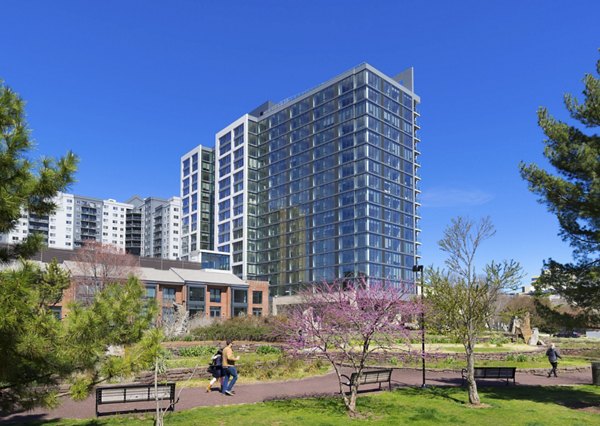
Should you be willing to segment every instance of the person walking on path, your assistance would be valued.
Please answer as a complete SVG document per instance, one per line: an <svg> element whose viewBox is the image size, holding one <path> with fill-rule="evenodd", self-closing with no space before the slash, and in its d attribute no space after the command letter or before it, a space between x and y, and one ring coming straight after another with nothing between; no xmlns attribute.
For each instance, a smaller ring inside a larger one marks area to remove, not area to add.
<svg viewBox="0 0 600 426"><path fill-rule="evenodd" d="M562 358L556 348L554 343L552 343L550 347L546 352L546 355L552 367L548 374L548 378L549 376L550 378L553 373L555 378L556 376L557 378L557 372L558 358Z"/></svg>
<svg viewBox="0 0 600 426"><path fill-rule="evenodd" d="M226 346L223 350L223 368L224 378L222 387L221 392L226 395L231 396L233 395L233 388L236 382L238 377L237 370L234 363L240 359L239 355L238 357L234 356L232 346L233 342L228 339L226 342Z"/></svg>
<svg viewBox="0 0 600 426"><path fill-rule="evenodd" d="M205 392L211 392L212 386L217 380L220 380L221 391L223 387L223 370L222 365L223 355L222 357L223 351L219 348L217 352L212 358L208 371L212 374L212 378L207 387Z"/></svg>

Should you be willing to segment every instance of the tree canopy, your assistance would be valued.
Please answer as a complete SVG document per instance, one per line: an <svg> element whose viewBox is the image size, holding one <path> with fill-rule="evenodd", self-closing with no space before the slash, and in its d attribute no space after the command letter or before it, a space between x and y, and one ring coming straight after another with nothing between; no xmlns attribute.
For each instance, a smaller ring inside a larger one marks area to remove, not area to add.
<svg viewBox="0 0 600 426"><path fill-rule="evenodd" d="M467 359L467 380L470 404L480 404L476 382L474 378L474 351L478 336L486 327L495 310L496 300L504 288L513 288L518 285L522 277L521 265L513 261L493 262L485 266L483 271L478 272L475 266L476 255L482 243L496 233L489 217L477 222L461 217L452 220L451 224L445 229L443 238L437 244L447 255L445 270L430 268L426 272L427 288L425 294L428 307L427 320L430 328L438 328L440 332L453 334L464 346Z"/></svg>
<svg viewBox="0 0 600 426"><path fill-rule="evenodd" d="M543 107L538 110L538 123L546 136L544 154L557 174L553 174L537 165L520 163L521 176L528 182L529 190L539 196L539 201L547 206L548 210L558 218L561 237L573 247L574 263L562 264L551 259L545 263L545 272L540 278L536 287L542 291L549 290L566 298L569 302L588 309L590 313L600 309L600 136L595 131L600 125L600 80L592 74L587 74L584 79L583 102L579 102L573 95L565 94L564 102L571 119L580 123L580 128L563 121L557 120ZM596 65L596 72L600 75L600 59Z"/></svg>
<svg viewBox="0 0 600 426"><path fill-rule="evenodd" d="M408 342L409 331L404 322L421 311L421 306L410 300L408 292L413 286L396 286L389 283L367 283L363 280L354 283L338 282L317 285L298 293L299 303L291 305L287 312L288 321L281 325L290 345L301 353L312 352L322 354L331 364L337 374L339 388L349 415L355 415L358 383L354 383L348 396L343 388L344 379L341 370L342 363L347 365L358 375L365 369L367 361L375 351L394 346L401 340Z"/></svg>
<svg viewBox="0 0 600 426"><path fill-rule="evenodd" d="M0 80L0 233L6 233L13 229L23 210L40 215L49 215L56 207L52 199L59 191L63 191L73 182L78 159L71 151L58 160L47 157L35 162L27 157L34 146L25 117L24 100ZM5 247L0 247L0 263L19 257L28 257L40 249L41 241L39 235L31 234L24 241Z"/></svg>
<svg viewBox="0 0 600 426"><path fill-rule="evenodd" d="M0 388L0 413L31 408L37 405L50 406L56 405L60 383L70 382L70 394L76 398L85 398L93 385L116 376L122 376L151 365L153 361L144 348L153 340L152 334L159 330L148 330L156 315L156 304L142 298L144 290L137 279L132 278L125 284L108 284L104 290L97 294L90 306L71 304L68 316L61 321L53 313L49 307L61 300L63 290L70 286L70 275L53 261L43 269L29 262L24 262L14 268L0 271ZM111 345L123 345L124 353L118 356L111 355L106 349Z"/></svg>
<svg viewBox="0 0 600 426"><path fill-rule="evenodd" d="M95 383L151 366L154 360L161 337L159 329L149 329L156 318L156 303L143 298L144 289L135 277L116 284L106 281L89 306L72 303L68 316L61 321L52 313L52 307L62 300L63 291L71 286L71 276L54 261L43 268L25 260L41 249L42 240L39 235L31 234L22 242L0 248L0 414L31 408L38 405L51 406L58 403L59 385L69 383L72 397L84 398ZM74 180L77 158L70 152L58 160L44 158L35 164L28 157L33 145L25 118L23 99L0 82L0 233L11 232L24 211L40 215L49 215L55 208L53 199L59 191L64 191ZM112 345L120 345L122 350L120 355L112 355L107 349ZM20 263L8 263L21 258Z"/></svg>

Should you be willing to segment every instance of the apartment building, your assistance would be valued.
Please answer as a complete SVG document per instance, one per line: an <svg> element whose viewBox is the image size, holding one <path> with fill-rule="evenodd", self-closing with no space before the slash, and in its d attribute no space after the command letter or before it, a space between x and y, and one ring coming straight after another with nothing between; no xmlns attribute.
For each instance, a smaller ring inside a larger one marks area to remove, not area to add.
<svg viewBox="0 0 600 426"><path fill-rule="evenodd" d="M167 199L152 197L142 198L137 195L126 201L131 205L130 222L132 229L129 242L133 254L139 248L140 255L146 257L154 257L168 259L176 259L180 258L181 238L181 200L178 196ZM132 228L139 229L139 234Z"/></svg>
<svg viewBox="0 0 600 426"><path fill-rule="evenodd" d="M72 250L82 246L89 241L96 241L115 246L121 251L140 256L173 259L179 259L181 223L181 198L162 199L153 197L143 198L136 196L124 203L111 199L104 200L97 198L60 193L54 199L57 209L49 216L38 216L24 210L14 229L8 233L0 234L0 243L13 244L23 241L29 234L36 233L42 235L45 243L50 248L68 249Z"/></svg>
<svg viewBox="0 0 600 426"><path fill-rule="evenodd" d="M412 68L391 78L368 64L361 64L309 90L278 103L267 102L234 121L216 134L214 153L214 250L232 255L232 270L239 278L269 281L273 295L293 294L302 284L360 277L397 281L413 279L412 267L419 256L418 122L420 98L414 93ZM194 204L190 194L182 190L183 206ZM182 188L186 187L185 159L187 155L182 158ZM190 152L206 150L201 146Z"/></svg>
<svg viewBox="0 0 600 426"><path fill-rule="evenodd" d="M214 220L214 149L198 146L181 157L180 193L182 202L181 241L181 258L185 260L200 261L201 250L214 250L214 234L213 230Z"/></svg>

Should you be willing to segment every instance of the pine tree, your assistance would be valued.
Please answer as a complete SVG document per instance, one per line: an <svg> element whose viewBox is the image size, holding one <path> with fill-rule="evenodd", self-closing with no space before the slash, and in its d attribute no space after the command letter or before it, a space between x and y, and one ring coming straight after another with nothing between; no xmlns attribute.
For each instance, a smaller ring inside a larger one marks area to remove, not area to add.
<svg viewBox="0 0 600 426"><path fill-rule="evenodd" d="M583 103L579 103L571 94L565 95L565 105L572 119L580 122L584 129L578 128L553 118L544 107L538 110L538 122L546 136L544 154L559 174L554 175L534 164L520 164L521 176L528 182L530 191L538 195L540 201L558 218L561 237L573 247L574 263L562 264L551 259L544 264L546 271L538 282L538 290L549 290L562 296L569 302L588 309L588 313L597 313L600 308L600 135L594 132L600 125L600 80L592 74L587 74L584 79ZM596 71L600 76L600 59L596 65Z"/></svg>
<svg viewBox="0 0 600 426"><path fill-rule="evenodd" d="M93 385L116 376L126 375L153 364L160 337L159 331L149 329L156 319L157 305L143 299L144 290L137 278L131 277L124 283L107 283L88 307L72 303L70 315L60 322L49 308L61 301L63 293L71 284L71 276L54 261L44 269L24 260L20 264L10 265L5 263L18 258L26 259L38 251L42 242L39 236L32 235L19 245L0 247L0 415L37 406L52 406L58 404L58 388L70 378L72 397L86 397ZM28 158L32 143L25 118L23 100L0 81L0 233L6 233L13 229L23 210L40 215L49 215L56 207L52 201L57 192L65 190L73 181L77 158L70 152L58 160L44 158L36 166ZM124 356L112 356L106 353L109 345L118 345L124 348Z"/></svg>
<svg viewBox="0 0 600 426"><path fill-rule="evenodd" d="M38 215L49 215L56 207L52 200L59 191L63 191L73 182L78 158L70 152L60 159L42 158L36 165L27 157L33 146L29 129L25 118L24 101L0 80L0 233L6 233L13 229L21 215L22 209ZM41 240L38 235L31 234L21 243L0 248L0 262L5 262L18 257L26 258L38 251L41 245Z"/></svg>

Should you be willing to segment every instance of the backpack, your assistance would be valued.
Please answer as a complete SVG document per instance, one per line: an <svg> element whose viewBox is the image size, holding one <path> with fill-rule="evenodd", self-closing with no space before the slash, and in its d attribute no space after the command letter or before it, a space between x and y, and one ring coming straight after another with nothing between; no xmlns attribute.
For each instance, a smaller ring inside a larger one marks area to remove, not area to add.
<svg viewBox="0 0 600 426"><path fill-rule="evenodd" d="M222 351L219 350L212 358L211 361L211 366L216 367L221 367L222 365Z"/></svg>

